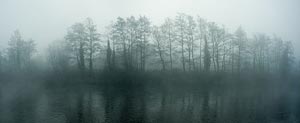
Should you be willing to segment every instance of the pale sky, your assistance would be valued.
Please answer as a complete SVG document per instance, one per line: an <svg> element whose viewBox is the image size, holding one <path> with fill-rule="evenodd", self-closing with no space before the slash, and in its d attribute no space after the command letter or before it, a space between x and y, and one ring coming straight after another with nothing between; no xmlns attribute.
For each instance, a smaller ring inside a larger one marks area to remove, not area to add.
<svg viewBox="0 0 300 123"><path fill-rule="evenodd" d="M102 33L105 28L108 25L119 16L123 17L145 15L150 18L153 24L159 24L167 17L174 17L178 12L193 15L198 15L210 21L214 21L219 24L223 24L231 31L235 30L240 24L247 32L250 37L253 33L260 32L271 35L276 34L280 36L285 40L292 40L294 44L295 55L300 58L300 0L0 0L0 47L5 47L13 31L19 29L25 39L31 38L35 40L40 51L47 47L48 43L54 40L62 39L66 33L68 27L76 22L80 22L90 16L98 26L98 28Z"/></svg>

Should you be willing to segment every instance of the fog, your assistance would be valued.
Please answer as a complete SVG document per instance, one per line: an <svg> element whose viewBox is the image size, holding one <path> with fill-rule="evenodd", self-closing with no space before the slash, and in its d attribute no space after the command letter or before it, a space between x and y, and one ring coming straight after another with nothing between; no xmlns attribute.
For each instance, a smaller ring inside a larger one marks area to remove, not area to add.
<svg viewBox="0 0 300 123"><path fill-rule="evenodd" d="M167 17L173 17L179 12L194 15L198 15L211 21L214 21L220 24L224 24L229 30L233 31L241 25L245 29L249 35L259 32L263 32L271 35L276 34L280 36L285 40L293 41L295 47L300 47L300 33L299 29L300 25L300 7L299 9L300 1L298 0L214 0L50 0L1 0L0 9L0 44L5 45L8 41L12 32L17 29L20 30L24 37L33 38L37 42L39 50L43 52L43 49L47 47L48 43L54 40L61 39L66 34L66 30L72 23L79 22L88 17L91 17L97 25L100 32L104 31L105 27L110 24L110 22L118 17L123 17L145 15L155 24L161 23ZM300 51L299 48L295 48L296 57L300 55Z"/></svg>
<svg viewBox="0 0 300 123"><path fill-rule="evenodd" d="M300 118L300 23L300 0L294 0L0 0L0 123L197 123L300 123Z"/></svg>

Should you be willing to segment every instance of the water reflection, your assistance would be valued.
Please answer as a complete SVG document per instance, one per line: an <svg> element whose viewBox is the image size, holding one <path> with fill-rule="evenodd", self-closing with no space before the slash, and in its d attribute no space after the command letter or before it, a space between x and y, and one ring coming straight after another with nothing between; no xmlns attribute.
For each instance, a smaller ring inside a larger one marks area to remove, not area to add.
<svg viewBox="0 0 300 123"><path fill-rule="evenodd" d="M2 89L0 93L0 122L3 123L116 123L120 122L125 123L141 123L145 122L154 123L181 123L185 122L194 123L217 123L221 122L230 123L271 122L299 122L300 102L299 94L294 90L282 92L278 91L275 92L271 89L259 89L233 88L221 86L165 86L161 85L157 86L132 83L128 83L117 86L113 85L81 85L70 87L24 89L8 90Z"/></svg>

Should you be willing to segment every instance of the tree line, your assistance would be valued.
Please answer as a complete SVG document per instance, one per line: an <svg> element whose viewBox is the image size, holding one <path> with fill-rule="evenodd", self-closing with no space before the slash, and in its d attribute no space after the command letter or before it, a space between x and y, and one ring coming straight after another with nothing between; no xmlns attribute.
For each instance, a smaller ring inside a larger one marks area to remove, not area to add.
<svg viewBox="0 0 300 123"><path fill-rule="evenodd" d="M52 42L47 49L47 62L53 71L58 72L65 72L68 70L78 70L81 74L93 76L97 70L112 71L138 71L142 72L159 70L160 71L206 72L205 73L213 72L217 73L221 72L238 74L247 72L252 73L277 73L286 76L291 69L293 61L293 49L291 41L285 41L281 38L275 35L269 36L263 33L257 33L252 36L247 35L246 31L241 26L232 33L224 26L206 20L198 16L194 17L183 13L179 13L173 18L166 18L163 23L159 25L155 25L151 23L150 19L145 16L134 17L134 16L125 18L119 17L109 25L104 32L100 34L96 25L90 17L82 22L76 23L69 27L63 40ZM0 70L3 71L5 66L9 66L9 70L14 71L21 71L26 69L30 65L30 61L35 51L35 44L32 39L26 40L22 39L19 31L15 31L11 37L8 44L8 48L0 51Z"/></svg>
<svg viewBox="0 0 300 123"><path fill-rule="evenodd" d="M27 40L23 39L18 29L17 31L14 31L9 41L8 42L8 48L6 49L0 49L0 73L4 72L13 71L28 71L32 70L31 63L31 59L34 54L36 51L36 45L33 39L29 39Z"/></svg>

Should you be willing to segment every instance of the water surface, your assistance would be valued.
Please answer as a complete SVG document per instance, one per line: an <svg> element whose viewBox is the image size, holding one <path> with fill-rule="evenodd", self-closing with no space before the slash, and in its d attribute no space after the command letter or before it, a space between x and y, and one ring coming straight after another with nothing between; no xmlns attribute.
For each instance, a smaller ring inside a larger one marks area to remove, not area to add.
<svg viewBox="0 0 300 123"><path fill-rule="evenodd" d="M113 123L117 122L128 123L140 122L159 123L227 123L256 123L261 122L280 123L284 123L288 122L295 123L300 121L300 99L298 87L289 88L288 91L277 87L272 87L257 85L237 86L235 87L221 84L210 86L206 84L194 85L195 86L180 84L175 85L163 84L156 85L154 84L137 84L133 83L116 86L116 85L76 84L65 86L64 85L51 87L47 87L39 85L34 86L24 82L17 84L7 83L1 85L0 106L0 122L3 123Z"/></svg>

